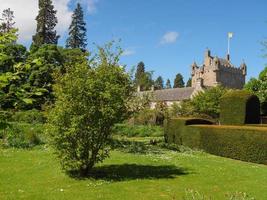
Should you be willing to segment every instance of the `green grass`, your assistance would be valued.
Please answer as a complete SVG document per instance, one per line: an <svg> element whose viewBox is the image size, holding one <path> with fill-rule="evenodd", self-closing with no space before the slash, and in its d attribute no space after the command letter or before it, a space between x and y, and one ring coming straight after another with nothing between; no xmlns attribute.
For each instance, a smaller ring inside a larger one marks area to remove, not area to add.
<svg viewBox="0 0 267 200"><path fill-rule="evenodd" d="M147 146L149 139L146 139L144 144L141 139L136 138L132 138L132 142L138 142L147 147L146 152L138 151L138 148L132 153L118 149L111 152L111 156L102 164L97 166L93 174L90 178L79 180L69 177L60 170L59 162L55 158L51 149L43 147L44 146L30 150L8 149L0 149L0 200L23 199L28 199L71 200L84 199L88 200L103 199L105 200L114 199L140 200L145 199L154 200L158 199L163 200L183 199L186 190L195 190L204 195L211 196L216 200L225 199L226 194L238 192L244 192L257 199L267 199L267 166L243 162L210 155L202 152L186 152L184 153L172 151L153 146Z"/></svg>

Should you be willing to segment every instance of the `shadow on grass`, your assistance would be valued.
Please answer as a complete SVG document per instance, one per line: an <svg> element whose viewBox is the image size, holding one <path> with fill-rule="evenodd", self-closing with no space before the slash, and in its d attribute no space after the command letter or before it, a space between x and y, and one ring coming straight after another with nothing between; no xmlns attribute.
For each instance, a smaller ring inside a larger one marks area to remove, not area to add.
<svg viewBox="0 0 267 200"><path fill-rule="evenodd" d="M93 168L93 170L86 178L98 180L113 181L124 181L128 180L145 179L161 179L165 178L169 179L177 177L178 176L185 175L189 174L187 170L183 168L179 168L173 165L164 165L158 166L148 165L126 164L123 164L119 165L106 165L100 166ZM85 178L78 177L77 174L73 173L70 175L74 178L80 179L84 179Z"/></svg>

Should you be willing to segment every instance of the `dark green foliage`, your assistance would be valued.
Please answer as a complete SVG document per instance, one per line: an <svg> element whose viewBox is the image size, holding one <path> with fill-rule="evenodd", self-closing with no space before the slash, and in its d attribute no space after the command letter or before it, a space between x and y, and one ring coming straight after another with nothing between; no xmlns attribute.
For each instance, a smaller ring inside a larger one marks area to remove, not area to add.
<svg viewBox="0 0 267 200"><path fill-rule="evenodd" d="M223 87L219 86L215 87L213 87L204 91L205 92L199 92L190 102L190 103L193 108L194 113L199 115L200 116L206 116L210 118L217 119L219 118L220 110L220 101L221 97L228 91Z"/></svg>
<svg viewBox="0 0 267 200"><path fill-rule="evenodd" d="M178 73L175 78L173 88L181 88L185 86L184 79L183 81L183 76L179 73Z"/></svg>
<svg viewBox="0 0 267 200"><path fill-rule="evenodd" d="M258 97L254 95L247 91L243 91L233 90L235 91L230 91L225 94L221 99L220 108L221 109L220 116L220 120L221 124L228 125L232 125L253 124L258 124L260 121L260 103Z"/></svg>
<svg viewBox="0 0 267 200"><path fill-rule="evenodd" d="M155 80L154 85L154 86L156 90L160 90L164 88L164 82L162 77L160 76Z"/></svg>
<svg viewBox="0 0 267 200"><path fill-rule="evenodd" d="M69 28L69 36L66 42L66 47L69 48L78 48L85 52L86 48L87 42L86 35L86 24L84 20L84 16L82 8L80 4L79 2L72 16L72 20L71 24Z"/></svg>
<svg viewBox="0 0 267 200"><path fill-rule="evenodd" d="M35 109L31 109L33 110L21 111L16 112L10 117L10 121L18 122L23 123L29 123L34 124L45 123L46 121L46 119L43 112L40 111Z"/></svg>
<svg viewBox="0 0 267 200"><path fill-rule="evenodd" d="M10 123L10 126L3 130L1 130L2 135L3 133L4 142L4 146L9 147L23 148L27 148L35 146L45 142L44 131L44 126L41 124L37 124L17 123Z"/></svg>
<svg viewBox="0 0 267 200"><path fill-rule="evenodd" d="M6 56L1 59L0 60L0 73L10 72L14 72L14 66L16 63L23 62L27 59L28 53L26 47L25 47L22 45L14 43L11 43L11 44L4 45L6 46L2 49L2 54L3 52Z"/></svg>
<svg viewBox="0 0 267 200"><path fill-rule="evenodd" d="M197 149L201 149L209 153L225 157L251 162L267 164L267 127L240 126L229 126L207 125L194 125L190 126L186 125L188 119L171 119L166 122L165 126L164 133L167 137L167 141L170 143L174 143L178 145L182 145Z"/></svg>
<svg viewBox="0 0 267 200"><path fill-rule="evenodd" d="M267 102L262 102L261 105L261 115L266 116L267 116Z"/></svg>
<svg viewBox="0 0 267 200"><path fill-rule="evenodd" d="M163 136L163 128L159 126L147 125L137 125L121 124L117 124L114 128L113 132L114 132L115 135L131 137L158 137Z"/></svg>
<svg viewBox="0 0 267 200"><path fill-rule="evenodd" d="M0 25L0 32L5 33L9 32L10 30L14 29L15 22L13 21L14 19L14 12L9 8L4 10L3 10L1 19L0 20L3 22Z"/></svg>
<svg viewBox="0 0 267 200"><path fill-rule="evenodd" d="M44 44L57 44L59 36L57 34L56 30L54 30L56 26L58 21L57 22L56 12L53 5L51 0L39 0L39 12L37 18L36 16L37 26L36 33L33 37L33 42L32 46L33 48L42 46Z"/></svg>
<svg viewBox="0 0 267 200"><path fill-rule="evenodd" d="M149 72L145 71L145 66L143 62L139 62L137 66L136 73L135 72L135 77L134 81L136 86L140 86L141 91L145 90L149 90L153 84L152 76L152 72Z"/></svg>
<svg viewBox="0 0 267 200"><path fill-rule="evenodd" d="M166 89L168 89L172 88L171 83L169 79L167 79L166 84Z"/></svg>
<svg viewBox="0 0 267 200"><path fill-rule="evenodd" d="M57 77L56 83L54 86L54 92L56 97L56 101L48 117L49 131L51 135L52 143L60 160L62 168L67 171L77 171L82 177L88 174L92 169L95 164L101 162L109 155L107 145L112 132L113 126L129 117L128 104L133 94L130 77L118 63L119 62L120 49L116 48L119 52L111 52L112 46L112 42L103 48L99 48L99 52L89 64L77 64L65 69L66 73L62 76Z"/></svg>
<svg viewBox="0 0 267 200"><path fill-rule="evenodd" d="M189 78L186 84L186 87L192 87L192 78Z"/></svg>

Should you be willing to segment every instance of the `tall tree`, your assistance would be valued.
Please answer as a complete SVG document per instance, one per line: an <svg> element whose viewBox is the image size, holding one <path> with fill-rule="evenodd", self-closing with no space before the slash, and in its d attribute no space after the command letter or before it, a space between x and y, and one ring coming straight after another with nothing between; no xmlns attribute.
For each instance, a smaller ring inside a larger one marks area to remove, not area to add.
<svg viewBox="0 0 267 200"><path fill-rule="evenodd" d="M160 90L164 88L164 82L162 77L160 76L155 80L154 85L156 90Z"/></svg>
<svg viewBox="0 0 267 200"><path fill-rule="evenodd" d="M179 73L178 73L175 78L174 83L173 89L174 88L181 88L185 86L184 79L183 81L183 76Z"/></svg>
<svg viewBox="0 0 267 200"><path fill-rule="evenodd" d="M86 35L86 24L84 20L84 16L82 8L79 2L72 16L72 20L71 24L69 28L69 36L66 42L66 47L71 48L79 48L83 51L87 50L86 49L87 44Z"/></svg>
<svg viewBox="0 0 267 200"><path fill-rule="evenodd" d="M191 87L192 85L192 78L189 78L187 82L186 87Z"/></svg>
<svg viewBox="0 0 267 200"><path fill-rule="evenodd" d="M140 84L140 79L141 81L142 77L145 73L145 66L144 61L143 63L142 61L138 63L135 75L135 82L137 85Z"/></svg>
<svg viewBox="0 0 267 200"><path fill-rule="evenodd" d="M152 76L152 72L146 72L145 69L145 64L143 62L139 62L137 66L137 69L135 75L135 81L134 81L136 86L140 86L141 91L142 90L146 90L150 89L153 84Z"/></svg>
<svg viewBox="0 0 267 200"><path fill-rule="evenodd" d="M166 84L166 89L168 89L172 88L171 84L170 79L167 79Z"/></svg>
<svg viewBox="0 0 267 200"><path fill-rule="evenodd" d="M9 32L10 30L14 29L15 22L14 21L14 12L9 8L4 10L3 10L2 14L2 18L0 20L2 21L0 25L0 32L5 33Z"/></svg>
<svg viewBox="0 0 267 200"><path fill-rule="evenodd" d="M37 18L36 16L37 26L36 33L33 37L33 45L39 47L44 44L57 44L59 36L56 31L55 29L54 31L56 24L57 26L58 19L57 21L56 13L57 11L55 10L51 0L39 0L39 12Z"/></svg>

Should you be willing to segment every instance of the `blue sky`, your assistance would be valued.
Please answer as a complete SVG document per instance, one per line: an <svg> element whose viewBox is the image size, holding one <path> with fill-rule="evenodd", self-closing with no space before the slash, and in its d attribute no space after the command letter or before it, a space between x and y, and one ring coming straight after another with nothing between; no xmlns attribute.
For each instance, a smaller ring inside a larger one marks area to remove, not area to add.
<svg viewBox="0 0 267 200"><path fill-rule="evenodd" d="M186 80L190 75L190 64L195 60L198 64L202 63L204 52L207 47L211 50L212 54L225 57L227 49L227 32L231 31L235 34L231 41L231 57L233 64L240 66L243 58L248 65L248 74L247 79L252 76L257 76L267 62L267 59L262 58L262 47L260 43L267 35L267 16L266 12L267 4L267 0L247 1L238 0L232 1L207 0L203 1L185 0L170 0L166 1L158 0L151 0L147 1L141 0L130 1L120 0L99 0L97 7L97 12L93 15L87 15L88 33L88 43L94 42L101 44L114 38L121 38L123 48L127 50L130 55L122 57L122 62L127 64L128 68L135 65L140 61L144 61L147 70L154 70L154 77L161 75L166 79L169 78L173 80L176 73L182 73ZM168 32L178 32L177 40L172 42L163 44L162 37ZM91 44L88 48L92 48Z"/></svg>
<svg viewBox="0 0 267 200"><path fill-rule="evenodd" d="M99 44L103 44L114 39L121 39L121 45L126 51L121 60L122 63L127 65L128 70L140 61L144 62L147 70L154 71L154 78L161 74L165 81L168 77L172 81L177 73L182 73L186 81L190 75L190 66L194 60L200 65L203 61L204 52L207 47L211 50L212 55L216 55L220 57L225 57L227 49L227 32L233 32L234 35L231 41L231 55L232 63L239 66L244 58L248 68L248 73L247 80L251 77L257 76L267 62L267 58L263 58L261 41L267 37L267 16L266 12L267 4L267 0L257 0L251 1L247 0L203 0L201 1L193 0L86 0L80 0L84 7L88 33L88 47L90 50L94 49L93 43ZM17 19L17 24L20 28L21 42L27 45L30 43L31 34L35 27L33 14L29 13L29 18L25 18L27 14L24 9L27 3L37 12L37 0L0 0L0 10L3 6L14 8ZM58 13L59 23L58 27L61 38L59 42L61 46L65 44L65 38L73 6L78 1L72 0L54 0ZM20 2L25 6L19 6Z"/></svg>

